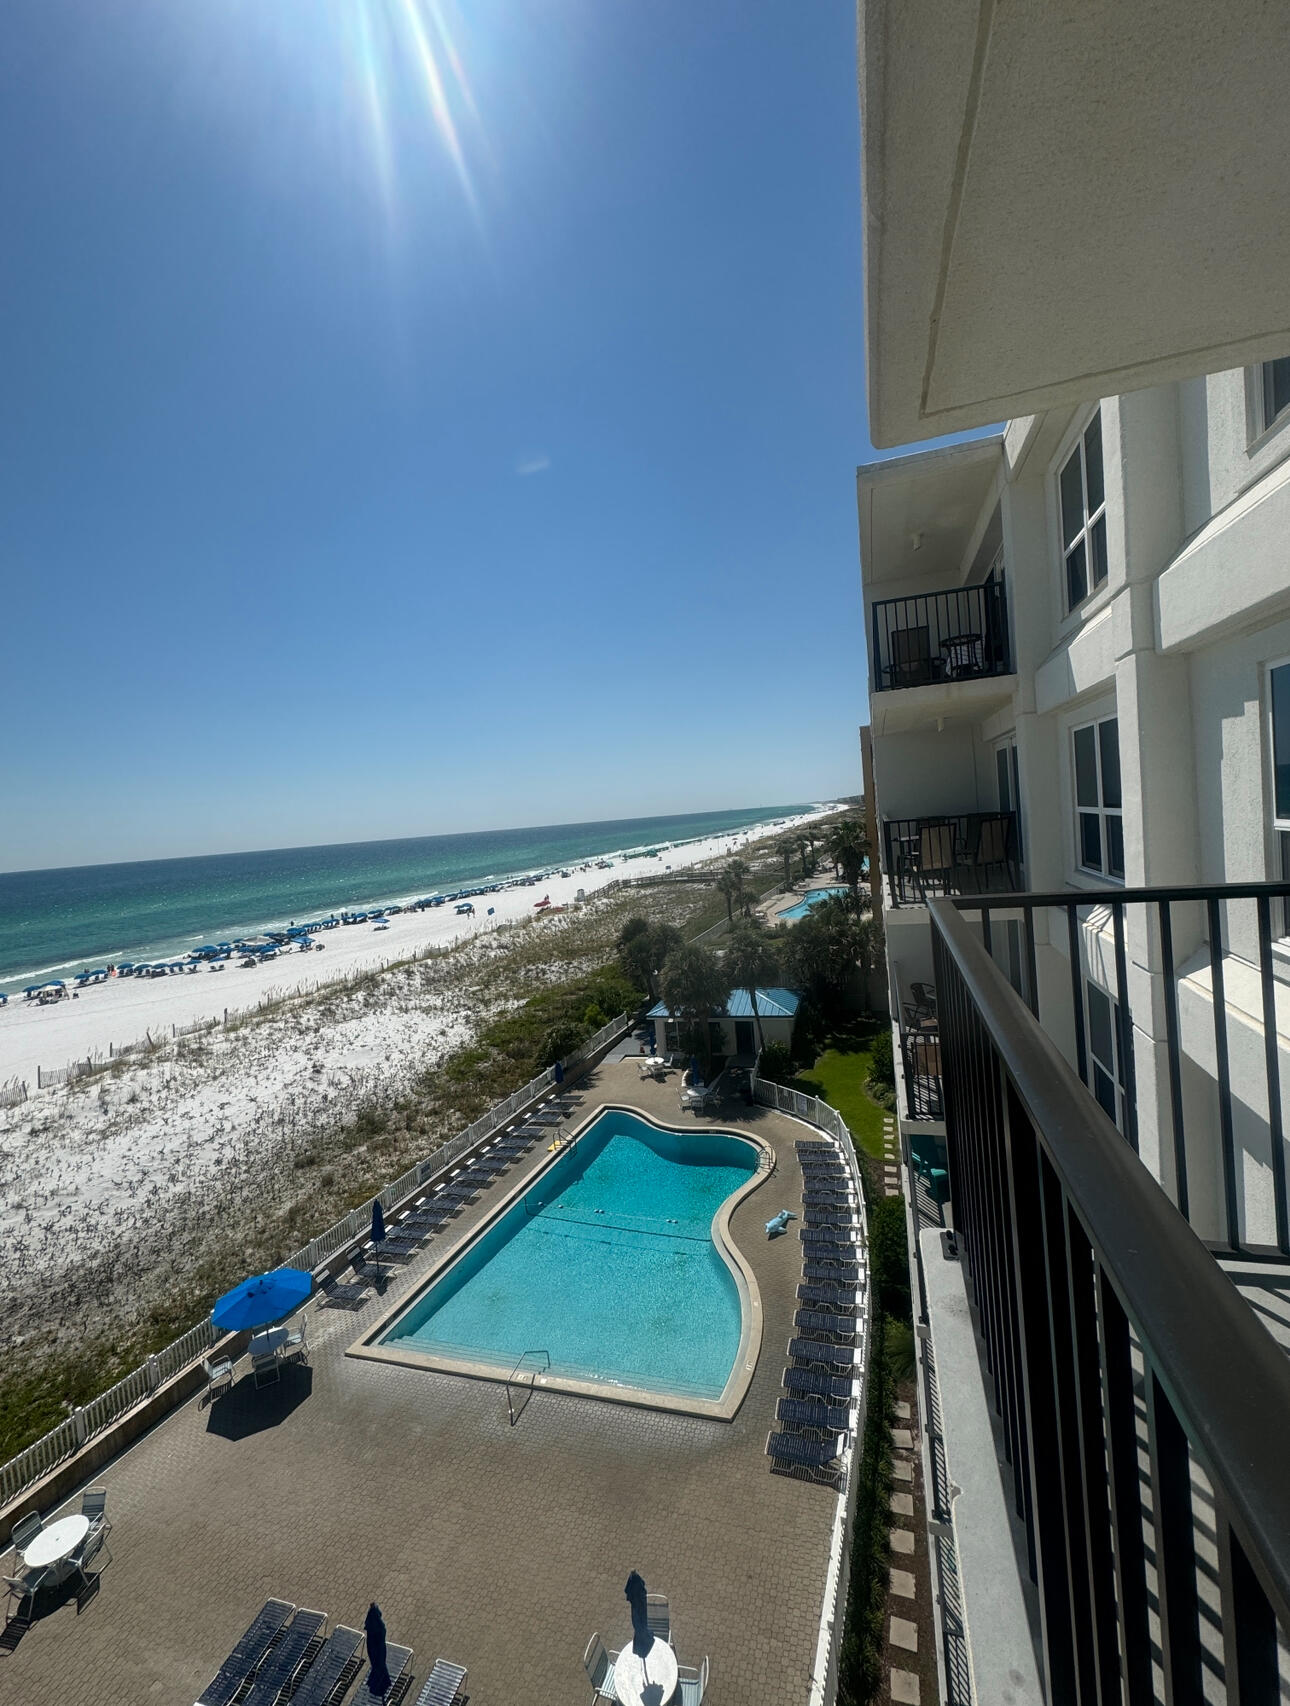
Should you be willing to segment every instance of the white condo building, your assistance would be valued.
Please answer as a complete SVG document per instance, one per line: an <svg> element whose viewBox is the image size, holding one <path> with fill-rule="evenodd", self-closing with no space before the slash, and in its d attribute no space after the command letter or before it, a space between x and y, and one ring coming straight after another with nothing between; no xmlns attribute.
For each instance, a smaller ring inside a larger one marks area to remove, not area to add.
<svg viewBox="0 0 1290 1706"><path fill-rule="evenodd" d="M865 0L859 12L870 431L881 446L1006 421L950 448L909 448L857 471L869 700L865 790L885 927L918 1352L922 1460L941 1699L959 1702L1284 1702L1290 1682L1290 1188L1290 231L1287 17L1281 8L982 6L929 9Z"/></svg>

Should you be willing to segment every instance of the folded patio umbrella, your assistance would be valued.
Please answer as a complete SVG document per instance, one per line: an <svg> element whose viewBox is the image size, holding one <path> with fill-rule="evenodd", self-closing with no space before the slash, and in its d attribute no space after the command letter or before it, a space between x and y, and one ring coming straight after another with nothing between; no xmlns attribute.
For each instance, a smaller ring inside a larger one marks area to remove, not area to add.
<svg viewBox="0 0 1290 1706"><path fill-rule="evenodd" d="M647 1589L643 1578L633 1569L625 1586L625 1593L630 1603L634 1635L633 1650L643 1657L648 1653L653 1643L653 1637L648 1627L647 1602Z"/></svg>
<svg viewBox="0 0 1290 1706"><path fill-rule="evenodd" d="M365 1618L365 1628L367 1652L371 1667L367 1685L370 1693L383 1700L390 1690L391 1680L387 1665L387 1644L386 1627L378 1605L373 1601Z"/></svg>
<svg viewBox="0 0 1290 1706"><path fill-rule="evenodd" d="M239 1331L264 1326L278 1320L307 1301L312 1291L312 1275L294 1268L280 1268L268 1273L250 1277L219 1298L211 1312L214 1326L224 1331Z"/></svg>

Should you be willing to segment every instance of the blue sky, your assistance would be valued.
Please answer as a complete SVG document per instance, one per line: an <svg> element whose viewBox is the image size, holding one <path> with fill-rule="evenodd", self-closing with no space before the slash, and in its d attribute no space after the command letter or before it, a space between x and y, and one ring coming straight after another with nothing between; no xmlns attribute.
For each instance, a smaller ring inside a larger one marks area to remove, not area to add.
<svg viewBox="0 0 1290 1706"><path fill-rule="evenodd" d="M0 869L789 801L858 790L863 671L853 469L872 454L864 421L854 5L842 0L245 0L10 0L0 70L0 372L0 546L8 643L0 747Z"/></svg>

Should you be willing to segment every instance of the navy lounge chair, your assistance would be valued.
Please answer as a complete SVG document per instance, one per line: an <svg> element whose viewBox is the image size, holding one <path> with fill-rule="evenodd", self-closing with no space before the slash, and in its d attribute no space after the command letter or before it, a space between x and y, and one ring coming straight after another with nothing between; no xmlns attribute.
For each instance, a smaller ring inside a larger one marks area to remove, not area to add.
<svg viewBox="0 0 1290 1706"><path fill-rule="evenodd" d="M839 1369L851 1369L856 1366L857 1352L854 1347L798 1336L789 1341L788 1352L790 1359L814 1365L822 1365Z"/></svg>
<svg viewBox="0 0 1290 1706"><path fill-rule="evenodd" d="M327 1621L325 1613L299 1609L288 1627L257 1670L251 1689L241 1706L273 1706L282 1690L288 1686L307 1661L314 1643L322 1636Z"/></svg>
<svg viewBox="0 0 1290 1706"><path fill-rule="evenodd" d="M864 1287L865 1277L859 1263L841 1257L829 1258L817 1253L808 1253L803 1265L803 1273L806 1280L832 1285L848 1285L858 1289Z"/></svg>
<svg viewBox="0 0 1290 1706"><path fill-rule="evenodd" d="M457 1698L467 1673L464 1667L442 1659L437 1659L417 1698L416 1706L451 1706Z"/></svg>
<svg viewBox="0 0 1290 1706"><path fill-rule="evenodd" d="M408 1678L407 1674L413 1654L413 1649L391 1644L387 1647L386 1662L392 1686L379 1706L396 1706L407 1691ZM369 1691L365 1677L350 1701L348 1706L374 1706L378 1699Z"/></svg>
<svg viewBox="0 0 1290 1706"><path fill-rule="evenodd" d="M857 1322L854 1315L815 1309L803 1309L796 1312L794 1325L805 1333L816 1335L825 1335L853 1340L857 1332Z"/></svg>
<svg viewBox="0 0 1290 1706"><path fill-rule="evenodd" d="M197 1706L228 1706L246 1678L260 1663L270 1646L279 1636L295 1610L294 1606L281 1600L269 1599L263 1606L198 1700Z"/></svg>
<svg viewBox="0 0 1290 1706"><path fill-rule="evenodd" d="M843 1437L838 1434L820 1442L798 1434L771 1431L768 1437L766 1450L775 1468L836 1484L837 1472L835 1468L843 1447Z"/></svg>
<svg viewBox="0 0 1290 1706"><path fill-rule="evenodd" d="M843 1405L789 1397L780 1399L777 1405L777 1420L786 1427L798 1430L817 1432L823 1435L833 1435L848 1432L850 1419L848 1409Z"/></svg>
<svg viewBox="0 0 1290 1706"><path fill-rule="evenodd" d="M806 1226L815 1226L847 1228L854 1226L855 1213L849 1209L825 1207L808 1203L803 1207L803 1220Z"/></svg>
<svg viewBox="0 0 1290 1706"><path fill-rule="evenodd" d="M364 1638L361 1632L339 1625L332 1633L292 1697L292 1706L330 1706L343 1698L359 1669Z"/></svg>
<svg viewBox="0 0 1290 1706"><path fill-rule="evenodd" d="M800 1231L800 1237L803 1244L832 1247L847 1252L846 1260L853 1260L856 1243L853 1229L845 1230L830 1226L803 1226Z"/></svg>
<svg viewBox="0 0 1290 1706"><path fill-rule="evenodd" d="M853 1285L804 1282L797 1287L798 1302L820 1305L827 1309L840 1310L854 1308L856 1289Z"/></svg>
<svg viewBox="0 0 1290 1706"><path fill-rule="evenodd" d="M783 1383L789 1393L817 1398L825 1401L844 1404L849 1403L854 1394L854 1380L848 1377L819 1370L793 1367L784 1370Z"/></svg>
<svg viewBox="0 0 1290 1706"><path fill-rule="evenodd" d="M365 1284L358 1282L345 1283L333 1282L322 1287L319 1299L319 1307L330 1307L354 1309L359 1308L368 1295L368 1289Z"/></svg>

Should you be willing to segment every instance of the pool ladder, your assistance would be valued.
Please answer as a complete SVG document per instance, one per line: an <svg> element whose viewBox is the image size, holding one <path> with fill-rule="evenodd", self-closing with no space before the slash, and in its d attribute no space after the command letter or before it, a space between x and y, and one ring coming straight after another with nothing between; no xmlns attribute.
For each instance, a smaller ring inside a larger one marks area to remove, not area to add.
<svg viewBox="0 0 1290 1706"><path fill-rule="evenodd" d="M510 1424L513 1428L531 1398L538 1373L548 1371L551 1365L549 1351L541 1350L527 1350L522 1353L506 1383L506 1391ZM535 1362L529 1373L526 1387L521 1377L521 1369L527 1358L545 1358L540 1368ZM518 1386L527 1392L517 1412L515 1406L513 1386Z"/></svg>

